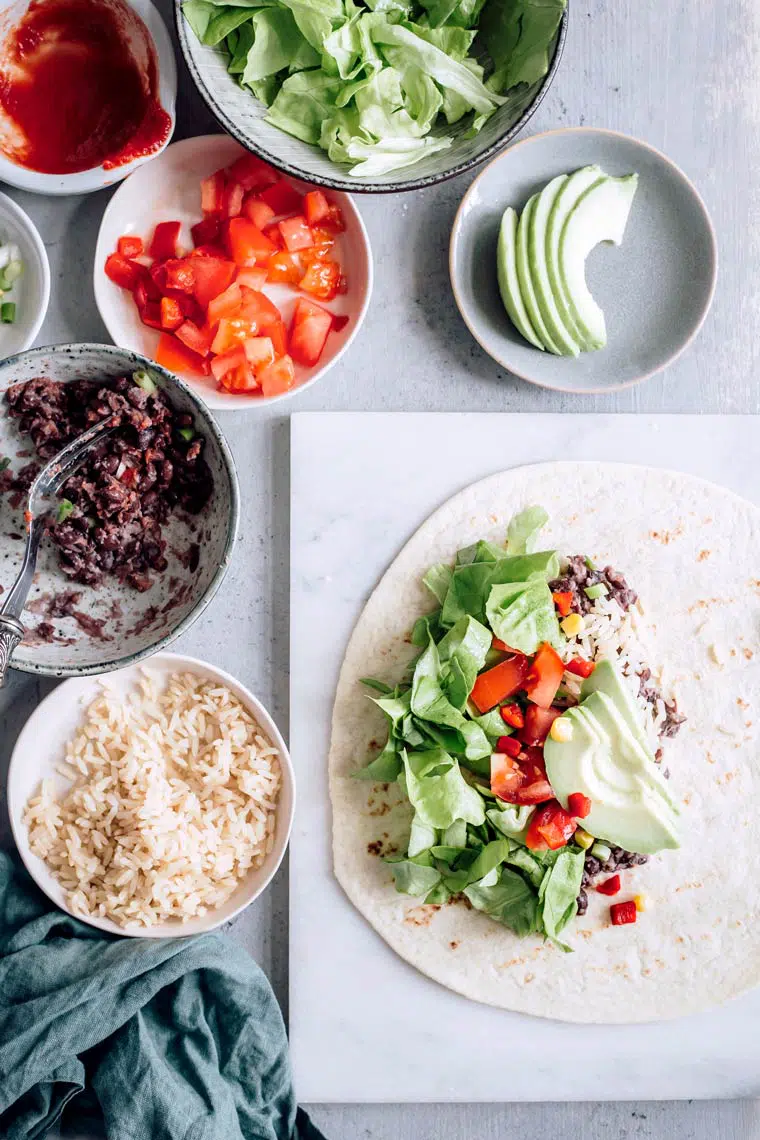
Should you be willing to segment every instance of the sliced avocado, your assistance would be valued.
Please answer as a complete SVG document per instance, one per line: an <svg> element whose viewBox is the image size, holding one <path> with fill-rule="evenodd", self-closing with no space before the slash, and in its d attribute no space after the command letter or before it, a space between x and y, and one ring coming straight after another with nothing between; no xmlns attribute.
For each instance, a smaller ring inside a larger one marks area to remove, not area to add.
<svg viewBox="0 0 760 1140"><path fill-rule="evenodd" d="M596 665L595 669L583 682L581 690L581 700L584 700L594 692L604 692L609 696L642 746L649 754L650 746L642 722L642 714L628 686L610 660L601 660Z"/></svg>
<svg viewBox="0 0 760 1140"><path fill-rule="evenodd" d="M571 330L574 338L584 349L591 348L576 321L569 303L564 293L559 268L559 254L560 236L568 216L582 194L603 177L604 173L599 166L594 165L583 168L571 174L560 188L552 206L547 225L546 244L547 271L549 276L550 286L559 312L566 327Z"/></svg>
<svg viewBox="0 0 760 1140"><path fill-rule="evenodd" d="M628 777L633 776L637 781L642 777L653 794L659 795L672 810L678 810L665 780L655 761L648 744L642 745L613 700L607 693L598 691L589 695L581 706L586 716L593 718L600 731L608 737L616 751L619 749L626 762Z"/></svg>
<svg viewBox="0 0 760 1140"><path fill-rule="evenodd" d="M517 331L529 342L543 352L545 347L538 338L533 328L520 291L516 261L516 241L518 225L518 215L512 207L507 207L502 217L497 248L497 275L500 293L505 309Z"/></svg>
<svg viewBox="0 0 760 1140"><path fill-rule="evenodd" d="M532 211L528 236L528 258L537 304L546 327L563 355L578 356L582 345L573 335L572 324L564 322L554 297L547 266L547 233L548 221L557 196L568 179L568 175L560 175L549 182L539 194Z"/></svg>
<svg viewBox="0 0 760 1140"><path fill-rule="evenodd" d="M517 230L516 249L516 264L520 291L533 328L537 336L548 350L556 355L563 355L551 336L541 315L534 288L529 259L529 239L532 214L538 197L537 193L529 200L521 214Z"/></svg>
<svg viewBox="0 0 760 1140"><path fill-rule="evenodd" d="M570 211L560 235L559 258L560 277L564 294L580 331L595 348L605 347L607 337L604 314L590 293L585 278L585 263L590 252L599 242L606 241L619 245L622 240L637 185L638 175L632 174L618 178L605 176L583 193Z"/></svg>

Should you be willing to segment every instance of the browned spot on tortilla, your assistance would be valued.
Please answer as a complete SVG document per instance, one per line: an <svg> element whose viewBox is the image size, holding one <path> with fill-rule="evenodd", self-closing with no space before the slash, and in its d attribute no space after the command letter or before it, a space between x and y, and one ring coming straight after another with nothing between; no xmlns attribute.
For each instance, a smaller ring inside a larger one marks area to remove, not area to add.
<svg viewBox="0 0 760 1140"><path fill-rule="evenodd" d="M698 552L697 559L698 562L703 562L707 560L711 555L712 551L705 549Z"/></svg>
<svg viewBox="0 0 760 1140"><path fill-rule="evenodd" d="M748 660L752 660L754 656L753 651L746 646L742 651L744 656Z"/></svg>
<svg viewBox="0 0 760 1140"><path fill-rule="evenodd" d="M642 976L647 976L645 977L651 976L652 972L651 968L646 968L642 969L641 974L642 972Z"/></svg>
<svg viewBox="0 0 760 1140"><path fill-rule="evenodd" d="M755 592L760 593L760 579L750 579L749 584Z"/></svg>
<svg viewBox="0 0 760 1140"><path fill-rule="evenodd" d="M715 764L715 759L709 751L706 754L707 761L711 764Z"/></svg>
<svg viewBox="0 0 760 1140"><path fill-rule="evenodd" d="M369 855L380 856L383 848L382 840L376 840L367 844L367 851Z"/></svg>
<svg viewBox="0 0 760 1140"><path fill-rule="evenodd" d="M535 979L535 975L531 973L527 973L523 980L524 984L529 984Z"/></svg>
<svg viewBox="0 0 760 1140"><path fill-rule="evenodd" d="M451 896L446 905L462 905L467 909L473 909L470 900L461 892Z"/></svg>
<svg viewBox="0 0 760 1140"><path fill-rule="evenodd" d="M687 960L687 956L684 954L682 954L679 956L681 961L685 961Z"/></svg>
<svg viewBox="0 0 760 1140"><path fill-rule="evenodd" d="M449 945L452 950L456 950L459 946L460 944L458 941L454 940L449 943Z"/></svg>
<svg viewBox="0 0 760 1140"><path fill-rule="evenodd" d="M676 937L676 942L682 945L685 941L684 937L680 935Z"/></svg>
<svg viewBox="0 0 760 1140"><path fill-rule="evenodd" d="M491 523L495 524L499 522L499 519L497 515L492 513L493 514L488 515L488 519Z"/></svg>
<svg viewBox="0 0 760 1140"><path fill-rule="evenodd" d="M739 775L739 768L726 771L723 777L717 777L716 782L717 784L728 783L732 782L735 777Z"/></svg>
<svg viewBox="0 0 760 1140"><path fill-rule="evenodd" d="M391 806L386 800L379 803L373 801L368 803L368 814L373 817L383 816L391 810Z"/></svg>
<svg viewBox="0 0 760 1140"><path fill-rule="evenodd" d="M688 794L683 798L683 803L688 806L690 804L691 800L691 796L692 795Z"/></svg>
<svg viewBox="0 0 760 1140"><path fill-rule="evenodd" d="M399 848L395 845L387 842L388 834L385 832L383 837L371 842L367 846L367 850L368 854L380 857L396 854Z"/></svg>
<svg viewBox="0 0 760 1140"><path fill-rule="evenodd" d="M749 706L748 702L747 702L740 697L736 697L736 703L739 707L746 710Z"/></svg>
<svg viewBox="0 0 760 1140"><path fill-rule="evenodd" d="M703 887L703 883L699 882L690 882L675 888L675 893L679 893L685 890L697 889L701 889Z"/></svg>
<svg viewBox="0 0 760 1140"><path fill-rule="evenodd" d="M497 969L508 969L517 966L526 964L527 959L523 957L517 957L497 965Z"/></svg>
<svg viewBox="0 0 760 1140"><path fill-rule="evenodd" d="M713 521L712 516L706 516L702 521L704 525L710 524Z"/></svg>
<svg viewBox="0 0 760 1140"><path fill-rule="evenodd" d="M659 542L664 545L668 545L683 534L683 528L680 524L671 531L650 531L649 536L654 540Z"/></svg>
<svg viewBox="0 0 760 1140"><path fill-rule="evenodd" d="M689 607L687 612L691 614L697 610L704 609L714 606L721 606L733 604L735 599L731 598L714 597L705 599L699 599Z"/></svg>
<svg viewBox="0 0 760 1140"><path fill-rule="evenodd" d="M422 904L407 911L404 918L404 923L418 927L426 927L431 923L436 913L441 909L439 904Z"/></svg>
<svg viewBox="0 0 760 1140"><path fill-rule="evenodd" d="M586 928L587 929L582 929L577 932L578 936L586 940L592 937L593 932Z"/></svg>

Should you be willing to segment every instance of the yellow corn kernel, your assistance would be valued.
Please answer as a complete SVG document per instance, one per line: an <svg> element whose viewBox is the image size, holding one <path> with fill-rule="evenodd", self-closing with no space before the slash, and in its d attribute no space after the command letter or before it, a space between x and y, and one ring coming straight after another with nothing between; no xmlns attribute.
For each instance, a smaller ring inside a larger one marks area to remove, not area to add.
<svg viewBox="0 0 760 1140"><path fill-rule="evenodd" d="M582 632L585 627L585 621L582 615L575 613L570 613L561 623L561 627L563 631L567 636L572 637L577 635Z"/></svg>
<svg viewBox="0 0 760 1140"><path fill-rule="evenodd" d="M550 735L555 742L564 743L569 742L572 738L572 725L570 721L563 717L558 717L552 724L550 731Z"/></svg>
<svg viewBox="0 0 760 1140"><path fill-rule="evenodd" d="M637 894L633 899L637 912L641 913L646 910L646 897L641 894Z"/></svg>
<svg viewBox="0 0 760 1140"><path fill-rule="evenodd" d="M585 850L589 849L595 841L593 836L592 836L581 827L578 826L573 836L573 842Z"/></svg>

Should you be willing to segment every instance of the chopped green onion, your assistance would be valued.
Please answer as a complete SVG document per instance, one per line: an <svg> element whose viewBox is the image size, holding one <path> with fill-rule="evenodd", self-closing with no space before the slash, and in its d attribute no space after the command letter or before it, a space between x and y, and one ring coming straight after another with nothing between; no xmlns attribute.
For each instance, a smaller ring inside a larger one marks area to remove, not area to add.
<svg viewBox="0 0 760 1140"><path fill-rule="evenodd" d="M611 851L610 847L600 841L596 841L591 848L591 855L597 858L603 863L609 859L611 855Z"/></svg>
<svg viewBox="0 0 760 1140"><path fill-rule="evenodd" d="M597 583L589 587L584 588L584 592L590 600L595 600L601 597L606 596L609 592L607 586L603 583Z"/></svg>
<svg viewBox="0 0 760 1140"><path fill-rule="evenodd" d="M142 388L148 394L154 394L157 390L157 385L149 373L145 370L139 370L133 373L133 378L136 384Z"/></svg>
<svg viewBox="0 0 760 1140"><path fill-rule="evenodd" d="M22 276L23 270L23 262L18 259L10 261L3 271L6 281L12 283Z"/></svg>
<svg viewBox="0 0 760 1140"><path fill-rule="evenodd" d="M67 499L62 499L59 504L57 514L56 520L59 524L65 521L74 511L74 504Z"/></svg>
<svg viewBox="0 0 760 1140"><path fill-rule="evenodd" d="M189 442L193 440L195 433L193 429L189 427L180 428L178 433L185 441Z"/></svg>
<svg viewBox="0 0 760 1140"><path fill-rule="evenodd" d="M579 826L573 836L573 842L583 849L587 850L592 847L595 842L594 838L582 828Z"/></svg>
<svg viewBox="0 0 760 1140"><path fill-rule="evenodd" d="M2 457L0 460L0 472L3 471L9 467L11 460L7 457Z"/></svg>
<svg viewBox="0 0 760 1140"><path fill-rule="evenodd" d="M13 324L16 316L16 304L13 302L5 302L0 305L0 321L5 324Z"/></svg>
<svg viewBox="0 0 760 1140"><path fill-rule="evenodd" d="M595 565L591 559L586 555L585 560L586 567L591 571L593 571L596 569Z"/></svg>

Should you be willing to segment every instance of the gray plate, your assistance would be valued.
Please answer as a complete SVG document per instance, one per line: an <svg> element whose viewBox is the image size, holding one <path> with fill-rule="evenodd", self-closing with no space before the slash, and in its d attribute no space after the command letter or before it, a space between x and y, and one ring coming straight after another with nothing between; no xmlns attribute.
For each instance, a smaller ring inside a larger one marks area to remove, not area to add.
<svg viewBox="0 0 760 1140"><path fill-rule="evenodd" d="M717 270L717 250L714 230L704 203L684 173L662 154L638 140L608 130L576 128L536 135L510 147L480 173L463 200L454 223L450 248L450 275L457 304L470 331L483 348L507 370L531 382L557 390L596 394L630 386L666 367L686 348L704 321L714 294ZM595 163L614 176L638 171L639 183L622 246L601 245L590 253L586 279L595 298L605 312L609 342L604 350L582 354L577 359L557 357L533 348L514 330L499 297L496 273L496 245L502 213L509 204L521 210L528 198L555 176Z"/></svg>
<svg viewBox="0 0 760 1140"><path fill-rule="evenodd" d="M205 438L204 454L214 481L214 491L204 510L197 516L175 514L164 528L169 566L144 594L107 577L97 589L73 583L61 572L56 551L49 542L43 542L33 586L22 619L28 634L13 655L12 666L23 671L54 676L78 676L105 672L135 662L163 648L192 624L215 594L227 570L235 542L239 512L238 482L232 455L216 423L200 399L182 381L137 353L107 345L81 344L34 349L0 362L0 456L9 458L13 471L34 460L32 441L19 433L18 422L7 417L3 394L9 385L43 375L62 383L79 378L116 378L140 368L149 368L175 407L192 415L198 432ZM6 493L0 496L0 586L7 589L17 574L23 552L25 502L14 504ZM72 589L82 593L74 616L52 617L47 614L53 596ZM35 631L43 621L54 625L54 641L42 641ZM188 564L191 545L197 545L197 566Z"/></svg>

